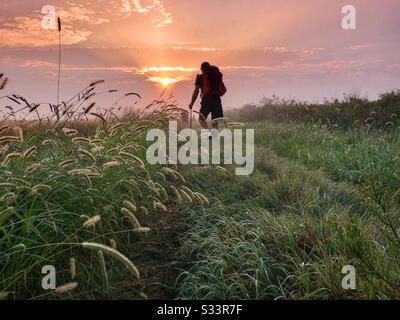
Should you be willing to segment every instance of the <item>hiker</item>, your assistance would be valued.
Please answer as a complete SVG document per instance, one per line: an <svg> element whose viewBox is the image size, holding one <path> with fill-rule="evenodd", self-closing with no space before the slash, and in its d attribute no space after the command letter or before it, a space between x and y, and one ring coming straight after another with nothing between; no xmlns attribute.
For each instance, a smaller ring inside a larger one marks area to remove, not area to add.
<svg viewBox="0 0 400 320"><path fill-rule="evenodd" d="M208 62L202 62L201 67L202 75L198 74L196 78L194 91L192 97L191 103L189 104L189 108L192 109L201 88L201 97L199 121L202 127L209 130L206 120L209 114L211 113L212 120L223 117L223 112L221 98L227 91L222 79L223 76L218 67L210 65ZM216 132L218 132L218 122L212 123L212 125Z"/></svg>

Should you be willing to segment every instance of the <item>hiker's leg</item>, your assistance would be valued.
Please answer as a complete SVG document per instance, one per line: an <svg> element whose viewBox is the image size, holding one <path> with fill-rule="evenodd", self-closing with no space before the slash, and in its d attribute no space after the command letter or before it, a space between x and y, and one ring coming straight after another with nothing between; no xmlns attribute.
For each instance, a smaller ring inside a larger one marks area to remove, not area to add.
<svg viewBox="0 0 400 320"><path fill-rule="evenodd" d="M215 119L223 117L222 103L220 98L219 97L215 97L213 101L212 112L212 119ZM218 122L212 123L213 128L218 130L219 128L219 124Z"/></svg>
<svg viewBox="0 0 400 320"><path fill-rule="evenodd" d="M203 118L203 116L202 118L200 114L199 118L199 122L203 128L208 130L209 128L207 123Z"/></svg>
<svg viewBox="0 0 400 320"><path fill-rule="evenodd" d="M209 130L208 124L207 124L206 120L208 116L210 113L209 107L205 101L202 101L201 104L199 119L199 122L201 126L205 129Z"/></svg>

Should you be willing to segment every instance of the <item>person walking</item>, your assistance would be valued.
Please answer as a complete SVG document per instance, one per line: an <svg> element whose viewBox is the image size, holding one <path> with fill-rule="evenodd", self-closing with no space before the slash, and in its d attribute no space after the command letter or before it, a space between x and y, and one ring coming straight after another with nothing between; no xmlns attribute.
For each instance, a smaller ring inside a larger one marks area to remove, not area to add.
<svg viewBox="0 0 400 320"><path fill-rule="evenodd" d="M223 82L223 76L218 67L210 65L210 62L203 62L201 65L202 74L196 75L195 88L192 95L192 99L189 105L189 109L192 110L193 106L196 101L201 89L201 97L199 121L203 128L209 130L206 120L210 113L212 120L223 117L223 111L221 97L225 94L227 90ZM218 132L218 122L213 122L212 126L215 132Z"/></svg>

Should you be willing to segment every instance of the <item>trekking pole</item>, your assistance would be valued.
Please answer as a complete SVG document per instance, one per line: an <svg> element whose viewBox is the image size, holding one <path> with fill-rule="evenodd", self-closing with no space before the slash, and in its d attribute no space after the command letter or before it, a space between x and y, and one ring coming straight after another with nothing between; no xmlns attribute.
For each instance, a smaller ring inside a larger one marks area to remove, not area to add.
<svg viewBox="0 0 400 320"><path fill-rule="evenodd" d="M190 108L190 129L192 129L192 108Z"/></svg>

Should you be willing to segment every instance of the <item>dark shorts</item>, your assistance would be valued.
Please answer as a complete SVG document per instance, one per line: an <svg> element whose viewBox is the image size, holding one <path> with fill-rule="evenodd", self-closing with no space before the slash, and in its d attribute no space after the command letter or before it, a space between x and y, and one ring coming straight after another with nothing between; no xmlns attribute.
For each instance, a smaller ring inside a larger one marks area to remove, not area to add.
<svg viewBox="0 0 400 320"><path fill-rule="evenodd" d="M220 97L215 97L211 98L203 98L201 102L200 114L201 113L206 119L211 112L212 119L223 117L223 113L221 99Z"/></svg>

